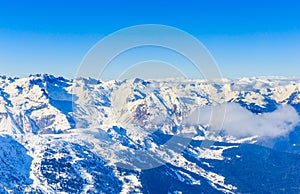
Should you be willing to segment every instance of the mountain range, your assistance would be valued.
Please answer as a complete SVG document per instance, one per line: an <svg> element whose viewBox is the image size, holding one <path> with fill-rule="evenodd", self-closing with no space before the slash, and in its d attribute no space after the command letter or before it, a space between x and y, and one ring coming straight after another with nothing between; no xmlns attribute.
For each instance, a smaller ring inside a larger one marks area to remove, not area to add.
<svg viewBox="0 0 300 194"><path fill-rule="evenodd" d="M201 80L178 79L150 80L137 79L103 81L91 78L78 78L70 80L46 74L37 74L24 78L0 77L0 193L216 193L300 193L300 78L266 77L231 79Z"/></svg>

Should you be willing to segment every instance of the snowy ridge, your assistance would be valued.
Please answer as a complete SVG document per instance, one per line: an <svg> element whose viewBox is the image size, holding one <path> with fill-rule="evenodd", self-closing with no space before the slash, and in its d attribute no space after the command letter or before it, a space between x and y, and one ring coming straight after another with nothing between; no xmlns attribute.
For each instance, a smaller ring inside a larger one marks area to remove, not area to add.
<svg viewBox="0 0 300 194"><path fill-rule="evenodd" d="M38 133L54 133L74 128L98 127L102 125L118 125L134 122L144 127L162 127L166 130L171 126L179 125L187 114L197 107L201 106L222 104L228 102L235 102L250 109L250 106L254 106L253 110L260 112L272 111L279 104L298 104L300 101L300 95L299 91L300 85L299 81L280 78L270 80L266 78L244 78L236 80L223 79L215 82L199 80L192 80L145 81L140 79L120 81L112 81L102 82L97 80L80 78L75 80L67 80L61 77L57 78L51 75L42 74L20 79L2 76L0 82L0 111L4 113L10 113L12 121L17 127L25 132Z"/></svg>

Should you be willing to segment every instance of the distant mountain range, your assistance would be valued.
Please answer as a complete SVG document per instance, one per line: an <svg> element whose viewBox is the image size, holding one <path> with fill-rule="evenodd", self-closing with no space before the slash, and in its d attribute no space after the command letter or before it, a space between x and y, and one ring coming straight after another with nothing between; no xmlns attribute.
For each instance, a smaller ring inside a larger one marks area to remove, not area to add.
<svg viewBox="0 0 300 194"><path fill-rule="evenodd" d="M0 77L0 193L197 193L300 193L300 91L300 79L276 77L206 80L169 79L160 81L139 79L102 81L90 78L80 78L71 80L46 74L40 74L22 78ZM215 123L214 119L222 122L221 129L214 129ZM215 108L215 113L210 112L210 108Z"/></svg>

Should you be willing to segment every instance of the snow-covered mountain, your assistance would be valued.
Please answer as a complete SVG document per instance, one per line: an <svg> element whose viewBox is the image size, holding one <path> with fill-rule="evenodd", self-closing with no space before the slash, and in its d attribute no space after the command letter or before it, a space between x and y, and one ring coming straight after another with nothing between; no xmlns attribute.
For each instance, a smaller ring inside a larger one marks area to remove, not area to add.
<svg viewBox="0 0 300 194"><path fill-rule="evenodd" d="M300 79L283 78L279 77L206 80L187 80L183 79L151 80L147 81L142 79L101 81L90 78L80 78L72 80L45 74L40 74L22 78L0 77L0 186L1 193L181 193L272 193L279 192L300 193L300 129L299 125L300 99Z"/></svg>

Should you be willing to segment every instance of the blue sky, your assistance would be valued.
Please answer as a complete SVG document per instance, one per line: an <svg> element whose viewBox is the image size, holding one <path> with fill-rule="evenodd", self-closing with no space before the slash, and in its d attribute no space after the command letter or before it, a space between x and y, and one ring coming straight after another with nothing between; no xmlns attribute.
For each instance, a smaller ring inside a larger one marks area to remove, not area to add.
<svg viewBox="0 0 300 194"><path fill-rule="evenodd" d="M90 48L101 39L117 30L133 25L146 24L161 24L173 26L188 32L197 38L205 45L216 60L223 75L227 77L261 76L268 75L275 76L279 75L300 77L300 3L296 1L260 1L256 0L234 1L215 1L211 0L203 1L199 0L191 1L143 1L139 0L123 1L60 1L56 0L32 1L13 1L5 0L0 2L0 74L12 76L26 76L32 73L39 73L43 72L65 76L69 78L74 77L81 61Z"/></svg>

